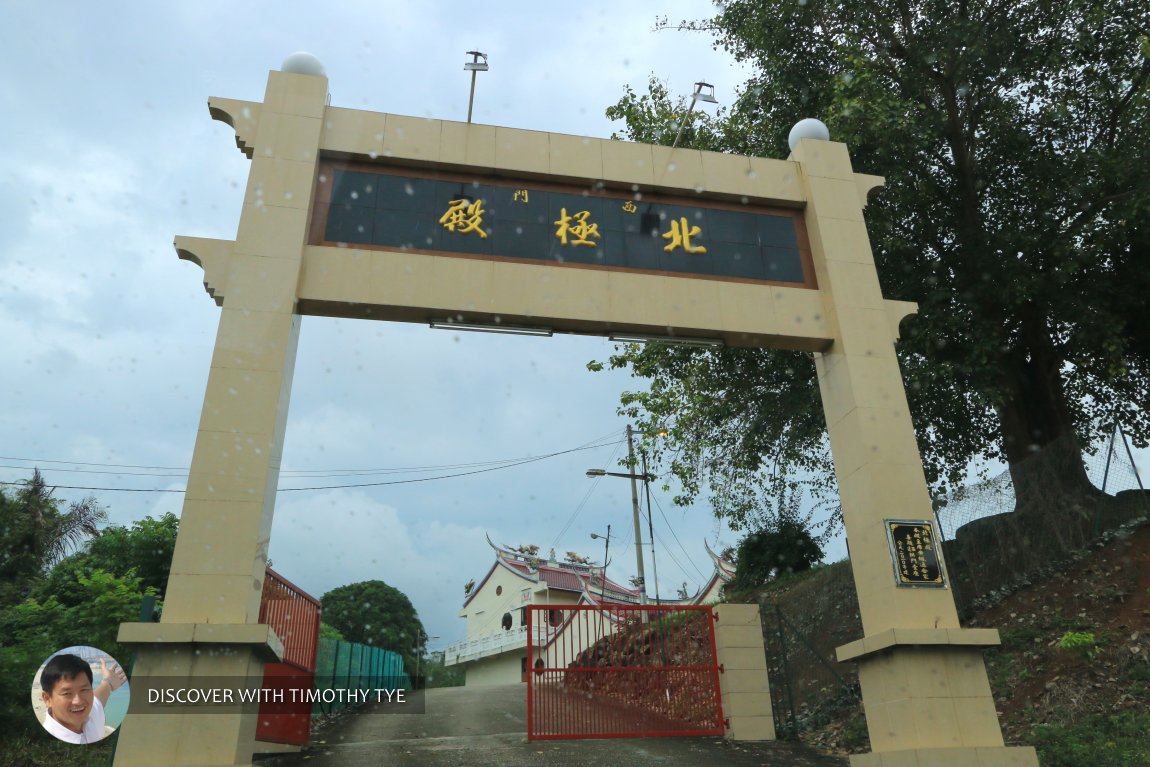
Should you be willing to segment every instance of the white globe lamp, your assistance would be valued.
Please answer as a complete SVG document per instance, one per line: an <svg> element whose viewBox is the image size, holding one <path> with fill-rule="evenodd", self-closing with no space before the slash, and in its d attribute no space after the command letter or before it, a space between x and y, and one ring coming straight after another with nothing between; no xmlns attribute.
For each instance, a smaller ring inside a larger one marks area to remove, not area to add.
<svg viewBox="0 0 1150 767"><path fill-rule="evenodd" d="M280 71L299 74L322 77L327 77L323 65L317 57L307 52L295 52L285 58Z"/></svg>
<svg viewBox="0 0 1150 767"><path fill-rule="evenodd" d="M827 126L822 122L813 118L806 118L795 124L789 133L788 140L789 149L793 152L801 139L811 139L829 141L830 135Z"/></svg>

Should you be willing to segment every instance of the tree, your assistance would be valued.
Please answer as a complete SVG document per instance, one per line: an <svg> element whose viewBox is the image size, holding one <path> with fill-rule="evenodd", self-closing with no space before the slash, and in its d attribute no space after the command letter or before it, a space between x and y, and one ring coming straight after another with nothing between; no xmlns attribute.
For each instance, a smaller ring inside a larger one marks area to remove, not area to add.
<svg viewBox="0 0 1150 767"><path fill-rule="evenodd" d="M49 654L67 646L87 645L101 648L125 663L131 658L130 649L119 645L116 640L121 622L138 620L143 599L157 594L157 585L166 579L177 520L172 516L135 523L130 531L118 526L99 531L98 526L107 516L93 497L70 505L65 512L38 471L13 494L0 490L0 729L9 734L40 727L27 717L27 682ZM68 551L88 543L88 548L66 556Z"/></svg>
<svg viewBox="0 0 1150 767"><path fill-rule="evenodd" d="M748 533L739 546L736 576L731 587L742 591L762 585L770 578L786 574L806 571L822 559L823 553L818 543L807 528L798 520L787 517L779 517L771 522L768 528Z"/></svg>
<svg viewBox="0 0 1150 767"><path fill-rule="evenodd" d="M106 511L91 497L70 504L66 511L61 509L61 501L52 497L53 488L49 488L38 470L34 470L33 476L21 484L14 494L0 487L0 606L12 604L27 595L32 585L46 574L52 565L87 538L99 535L98 525L106 521Z"/></svg>
<svg viewBox="0 0 1150 767"><path fill-rule="evenodd" d="M78 589L80 576L89 576L98 569L117 576L138 578L141 588L149 588L159 595L165 594L180 520L174 514L168 513L157 519L150 517L132 523L130 527L114 525L104 529L98 538L91 540L85 549L62 559L33 593L40 598L54 596L65 605L77 605L84 598Z"/></svg>
<svg viewBox="0 0 1150 767"><path fill-rule="evenodd" d="M1150 238L1150 6L1133 0L1003 3L980 0L958 4L877 0L730 0L712 20L682 26L708 32L755 72L728 113L697 122L691 146L783 158L788 130L800 117L819 116L851 150L856 170L886 176L886 185L866 213L884 295L919 302L919 316L904 325L899 355L928 480L938 493L963 482L971 461L1000 458L1010 465L1020 510L1051 484L1063 499L1091 495L1079 449L1118 420L1144 448L1150 430L1150 313L1147 308L1150 278L1144 266ZM671 469L683 482L682 503L711 485L717 513L740 520L767 499L764 474L804 469L829 478L829 460L813 365L804 354L755 350L692 351L649 344L623 347L608 363L651 381L650 391L625 394L621 410L639 420L641 431L669 427ZM627 138L665 143L675 108L657 82L642 96L629 89L607 115L624 121ZM1027 461L1041 450L1046 462Z"/></svg>
<svg viewBox="0 0 1150 767"><path fill-rule="evenodd" d="M347 641L375 646L400 654L404 659L406 668L410 674L415 666L415 658L424 655L427 636L415 610L407 596L382 581L373 580L337 587L322 597L323 622L340 632Z"/></svg>
<svg viewBox="0 0 1150 767"><path fill-rule="evenodd" d="M788 481L786 477L775 475L771 481L772 509L757 514L756 529L746 535L738 545L736 563L736 574L731 588L744 591L758 587L773 577L808 570L822 559L823 552L819 542L811 531L811 518L813 511L803 512L803 493L801 484Z"/></svg>

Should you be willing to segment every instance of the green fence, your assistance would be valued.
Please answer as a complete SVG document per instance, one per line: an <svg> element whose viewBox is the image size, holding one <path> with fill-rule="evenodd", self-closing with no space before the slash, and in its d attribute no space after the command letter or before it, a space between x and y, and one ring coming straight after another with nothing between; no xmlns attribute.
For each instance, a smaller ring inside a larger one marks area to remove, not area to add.
<svg viewBox="0 0 1150 767"><path fill-rule="evenodd" d="M412 690L411 681L404 668L404 663L400 654L380 648L339 640L320 638L317 652L315 678L315 690L331 689L336 690L342 689L367 690L383 688ZM333 713L348 706L346 702L336 701L329 703L317 702L313 708L312 717Z"/></svg>

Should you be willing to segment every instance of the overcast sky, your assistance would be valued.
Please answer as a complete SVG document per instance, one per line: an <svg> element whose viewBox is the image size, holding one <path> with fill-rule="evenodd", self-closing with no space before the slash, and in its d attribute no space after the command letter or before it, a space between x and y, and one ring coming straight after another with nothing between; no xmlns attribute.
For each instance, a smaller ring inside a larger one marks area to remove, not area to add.
<svg viewBox="0 0 1150 767"><path fill-rule="evenodd" d="M469 49L485 51L492 67L477 80L475 122L604 138L619 128L603 116L628 85L641 91L652 74L684 96L700 78L713 83L719 100L728 103L745 73L704 36L653 31L657 11L673 20L706 17L713 9L705 0L647 4L591 1L565 6L540 2L298 3L191 3L3 3L0 88L0 482L25 479L35 464L54 485L182 491L196 433L219 310L204 291L200 267L175 258L174 235L234 239L249 166L228 126L209 119L209 95L261 101L268 73L293 51L311 51L326 67L333 106L457 120L466 118L469 80L462 67ZM341 584L380 578L408 594L438 648L463 637L463 583L483 576L494 559L483 535L505 544L527 543L602 558L602 544L588 536L612 526L612 577L624 582L635 570L628 483L620 478L586 479L587 467L618 468L625 422L615 415L621 391L643 386L623 373L587 373L586 362L606 359L614 345L600 339L501 337L407 325L304 318L284 453L282 489L402 481L492 468L491 462L597 447L471 476L365 487L280 492L270 550L275 568L316 597ZM657 569L664 596L686 582L692 592L711 572L702 541L718 546L738 540L702 506L686 511L672 506L670 495L656 491ZM67 501L95 494L118 524L181 509L181 493L59 489ZM348 469L387 469L389 473L330 476Z"/></svg>
<svg viewBox="0 0 1150 767"><path fill-rule="evenodd" d="M0 75L0 395L0 481L25 479L36 464L54 485L182 490L194 443L219 310L203 289L201 268L178 260L171 244L175 234L234 239L249 166L228 126L211 120L205 103L211 95L261 101L268 73L293 51L310 51L325 64L333 106L455 120L466 119L469 79L462 67L469 49L487 52L491 68L477 80L475 122L606 138L621 127L603 116L629 84L640 91L652 73L682 95L704 78L727 103L744 76L706 37L654 31L656 5L596 1L567 6L534 2L414 3L44 3L6 3L0 41L4 75ZM607 340L508 338L406 325L304 318L285 445L283 488L390 482L473 470L482 466L361 476L289 477L291 471L444 467L550 454L592 444L606 446L467 477L405 484L279 493L271 549L274 567L316 597L341 584L381 578L409 594L437 648L465 634L458 615L465 581L482 578L494 559L483 538L603 558L602 542L588 537L612 524L612 577L624 581L635 569L628 482L618 478L586 479L587 467L618 468L625 422L615 415L621 391L640 385L624 374L588 373L585 364L612 353ZM711 571L702 544L737 541L703 506L686 512L657 492L655 515L659 578L665 595L687 582L692 591ZM181 493L57 490L67 501L94 494L119 524L181 508ZM672 21L709 15L708 1L659 3Z"/></svg>

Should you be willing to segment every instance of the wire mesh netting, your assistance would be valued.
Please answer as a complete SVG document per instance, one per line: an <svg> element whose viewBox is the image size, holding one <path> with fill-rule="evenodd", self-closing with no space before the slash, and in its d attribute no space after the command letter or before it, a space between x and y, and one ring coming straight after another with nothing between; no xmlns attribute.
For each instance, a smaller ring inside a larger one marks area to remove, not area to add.
<svg viewBox="0 0 1150 767"><path fill-rule="evenodd" d="M972 521L1014 511L1016 496L1010 470L1004 470L994 477L963 487L948 495L939 497L937 517L944 540L954 540L958 529ZM1092 485L1102 492L1113 496L1144 489L1146 478L1139 475L1128 446L1120 431L1116 429L1111 437L1102 444L1094 454L1082 453L1082 460L1087 477ZM1042 462L1042 456L1037 454L1034 458L1038 464Z"/></svg>
<svg viewBox="0 0 1150 767"><path fill-rule="evenodd" d="M960 611L966 611L977 599L1041 574L1098 539L1104 532L1150 514L1150 504L1125 437L1117 430L1092 453L1082 450L1071 440L1056 442L992 478L936 499L937 515L949 571Z"/></svg>

